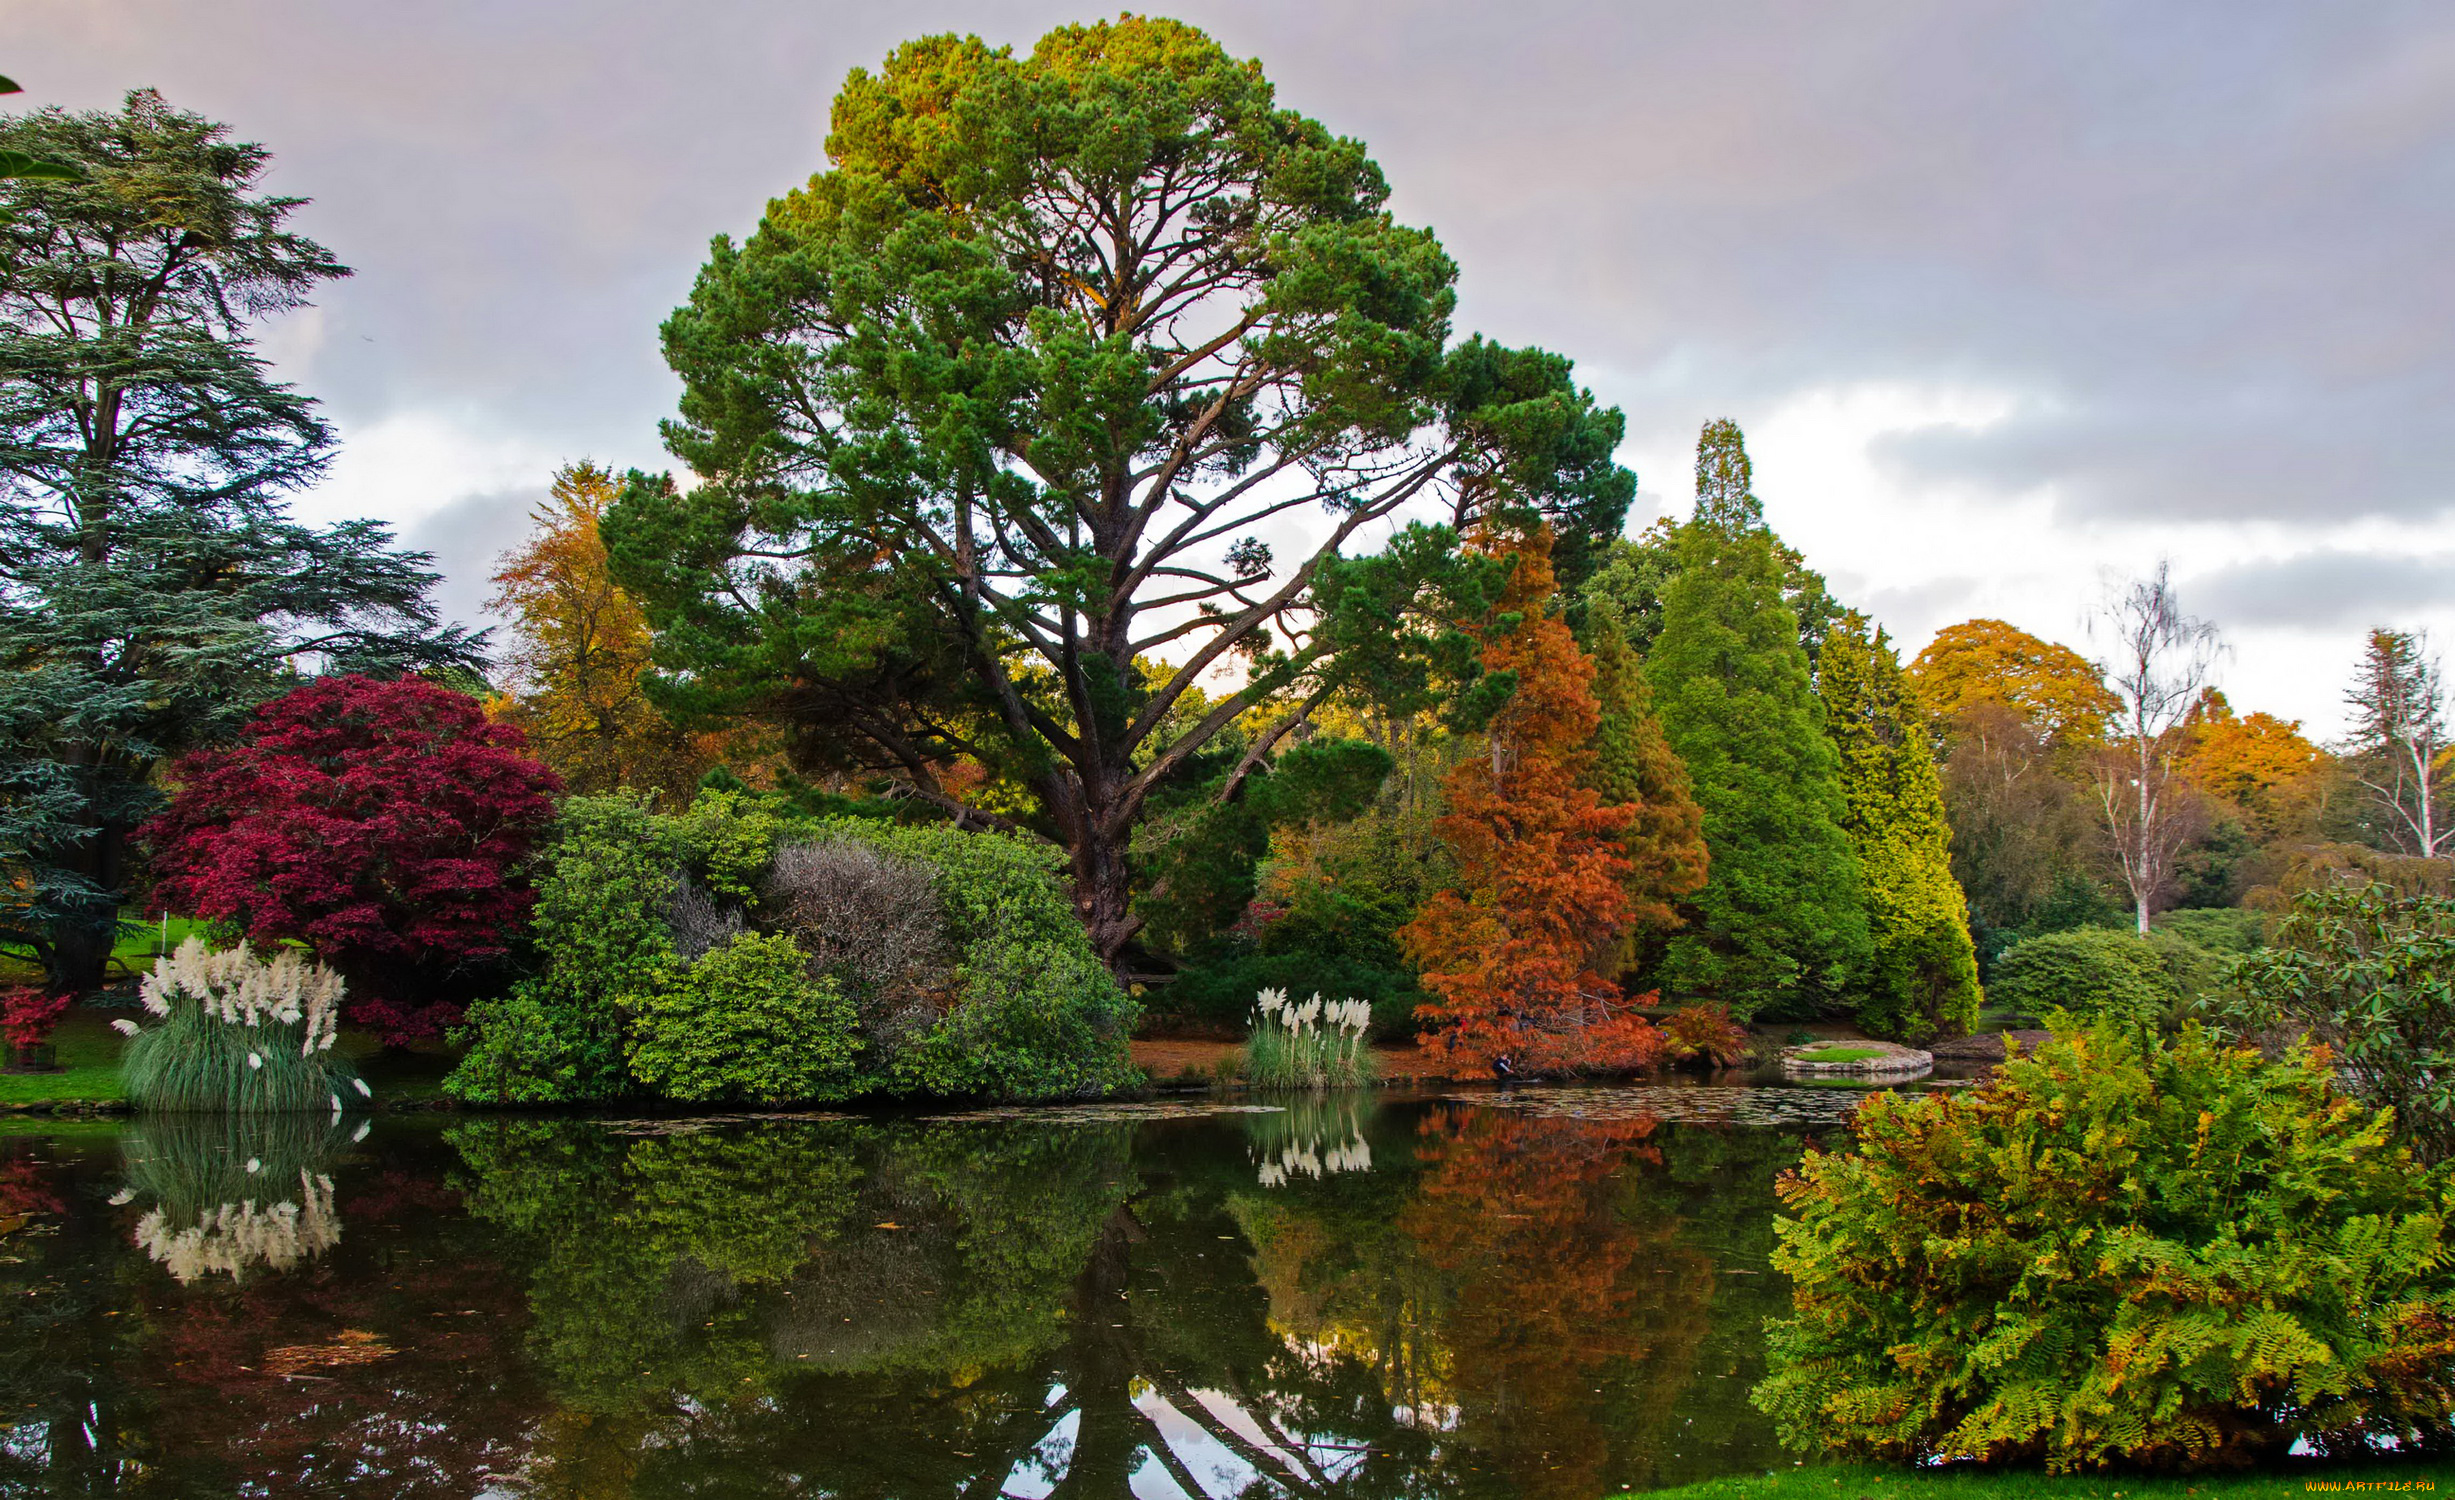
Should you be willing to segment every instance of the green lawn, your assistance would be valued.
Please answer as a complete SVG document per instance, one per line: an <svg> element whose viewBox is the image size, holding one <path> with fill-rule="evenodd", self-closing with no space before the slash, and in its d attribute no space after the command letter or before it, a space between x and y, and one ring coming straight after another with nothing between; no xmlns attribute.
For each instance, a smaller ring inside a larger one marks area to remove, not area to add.
<svg viewBox="0 0 2455 1500"><path fill-rule="evenodd" d="M1844 1063L1860 1061L1886 1056L1886 1049L1863 1046L1827 1046L1812 1049L1798 1055L1798 1061L1821 1063Z"/></svg>
<svg viewBox="0 0 2455 1500"><path fill-rule="evenodd" d="M35 1074L0 1073L0 1103L19 1104L42 1102L118 1100L122 1097L117 1061L125 1039L109 1027L107 1017L90 1010L72 1010L56 1027L51 1038L66 1072Z"/></svg>
<svg viewBox="0 0 2455 1500"><path fill-rule="evenodd" d="M1645 1492L1642 1500L2266 1500L2329 1493L2426 1493L2455 1488L2455 1467L2439 1464L2311 1463L2277 1473L2156 1479L2137 1476L2052 1476L2041 1473L1922 1472L1914 1470L1853 1466L1797 1467L1765 1475L1726 1478L1674 1489Z"/></svg>
<svg viewBox="0 0 2455 1500"><path fill-rule="evenodd" d="M165 920L158 918L121 932L106 971L106 981L114 983L137 977L150 967L155 957L168 947L174 948L190 934L202 935L207 924L199 919L172 917ZM0 984L34 983L41 978L40 970L25 953L0 950Z"/></svg>
<svg viewBox="0 0 2455 1500"><path fill-rule="evenodd" d="M122 1096L117 1063L126 1039L109 1026L110 1014L130 1015L134 1012L102 1013L80 1007L65 1016L52 1035L58 1058L67 1071L43 1074L0 1074L0 1105L120 1100ZM422 1043L406 1052L385 1053L370 1034L345 1030L338 1044L365 1076L378 1102L401 1103L440 1098L440 1083L458 1059L439 1043Z"/></svg>

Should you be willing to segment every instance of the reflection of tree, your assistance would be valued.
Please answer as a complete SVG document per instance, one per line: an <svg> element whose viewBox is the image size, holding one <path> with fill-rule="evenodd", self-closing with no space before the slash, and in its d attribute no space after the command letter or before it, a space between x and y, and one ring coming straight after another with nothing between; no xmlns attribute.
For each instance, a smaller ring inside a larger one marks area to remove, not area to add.
<svg viewBox="0 0 2455 1500"><path fill-rule="evenodd" d="M1593 1496L1627 1475L1640 1449L1659 1445L1659 1418L1690 1379L1715 1285L1712 1260L1679 1240L1676 1219L1633 1220L1618 1210L1622 1168L1658 1165L1653 1121L1577 1122L1533 1119L1507 1110L1461 1108L1426 1120L1423 1183L1399 1224L1431 1264L1450 1276L1453 1290L1438 1329L1452 1370L1457 1437L1523 1495Z"/></svg>
<svg viewBox="0 0 2455 1500"><path fill-rule="evenodd" d="M253 1121L151 1119L118 1139L46 1138L39 1148L53 1162L46 1185L60 1212L0 1265L0 1393L19 1426L0 1460L0 1493L466 1496L475 1477L512 1462L537 1401L516 1353L521 1306L430 1171L400 1167L377 1174L364 1157L319 1147L304 1157L274 1116ZM220 1207L222 1173L260 1180L277 1164L295 1189L297 1170L334 1179L330 1214L350 1228L342 1240L281 1270L257 1258L237 1277L216 1272L183 1282L140 1250L134 1228L157 1210L170 1219Z"/></svg>
<svg viewBox="0 0 2455 1500"><path fill-rule="evenodd" d="M1755 1334L1718 1327L1727 1289L1716 1262L1762 1259L1762 1247L1740 1246L1697 1217L1708 1199L1730 1203L1722 1212L1770 1220L1765 1193L1732 1194L1712 1170L1692 1190L1674 1166L1732 1136L1638 1121L1538 1119L1503 1108L1444 1109L1426 1118L1414 1152L1414 1174L1402 1205L1315 1192L1239 1196L1235 1210L1254 1243L1254 1267L1269 1298L1272 1327L1291 1360L1367 1368L1381 1400L1430 1440L1435 1453L1418 1487L1427 1492L1587 1496L1688 1471L1686 1449L1708 1442L1751 1458L1771 1441L1721 1356ZM1795 1137L1738 1132L1768 1142L1775 1155L1796 1153ZM1733 1284L1752 1290L1765 1278L1741 1276Z"/></svg>

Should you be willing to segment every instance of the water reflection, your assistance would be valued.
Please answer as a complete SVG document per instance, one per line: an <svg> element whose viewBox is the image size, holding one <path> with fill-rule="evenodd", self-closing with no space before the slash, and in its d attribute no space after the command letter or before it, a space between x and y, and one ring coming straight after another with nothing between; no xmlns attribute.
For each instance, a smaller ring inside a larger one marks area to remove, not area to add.
<svg viewBox="0 0 2455 1500"><path fill-rule="evenodd" d="M237 1281L256 1271L285 1272L332 1249L342 1237L329 1168L348 1137L320 1118L286 1113L260 1116L179 1113L149 1116L124 1137L125 1186L110 1201L115 1207L135 1203L144 1209L134 1229L134 1243L183 1284L219 1274Z"/></svg>
<svg viewBox="0 0 2455 1500"><path fill-rule="evenodd" d="M115 1174L48 1168L16 1195L111 1233L49 1240L37 1266L0 1262L9 1337L42 1349L44 1368L0 1361L0 1400L42 1413L43 1442L0 1452L0 1495L20 1482L65 1492L671 1496L1556 1496L1571 1500L1764 1465L1776 1450L1744 1395L1760 1364L1758 1320L1781 1290L1766 1270L1773 1173L1797 1155L1797 1131L1665 1125L1641 1109L1582 1119L1549 1110L1348 1098L1207 1118L590 1125L570 1120L479 1119L431 1132L393 1120L366 1143L173 1141L149 1126L122 1141L132 1202L107 1204ZM212 1213L292 1202L300 1253L238 1255ZM158 1257L133 1234L155 1216L225 1250ZM233 1197L229 1175L268 1180L278 1167L286 1194ZM308 1251L309 1198L336 1240ZM77 1315L32 1326L44 1297Z"/></svg>
<svg viewBox="0 0 2455 1500"><path fill-rule="evenodd" d="M1313 1178L1372 1168L1372 1154L1362 1126L1375 1101L1365 1094L1299 1096L1281 1111L1251 1117L1247 1125L1258 1182L1265 1187L1281 1186L1297 1176Z"/></svg>

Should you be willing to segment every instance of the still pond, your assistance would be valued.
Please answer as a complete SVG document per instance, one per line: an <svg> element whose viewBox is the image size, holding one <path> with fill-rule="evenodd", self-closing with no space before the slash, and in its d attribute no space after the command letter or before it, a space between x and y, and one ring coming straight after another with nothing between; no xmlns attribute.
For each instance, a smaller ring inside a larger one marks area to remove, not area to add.
<svg viewBox="0 0 2455 1500"><path fill-rule="evenodd" d="M1107 1106L904 1116L612 1120L407 1116L342 1121L189 1117L21 1128L0 1138L0 1495L720 1497L1591 1497L1791 1463L1746 1395L1762 1371L1761 1319L1787 1301L1771 1266L1774 1178L1811 1139L1833 1137L1856 1096L1830 1089L1662 1087Z"/></svg>

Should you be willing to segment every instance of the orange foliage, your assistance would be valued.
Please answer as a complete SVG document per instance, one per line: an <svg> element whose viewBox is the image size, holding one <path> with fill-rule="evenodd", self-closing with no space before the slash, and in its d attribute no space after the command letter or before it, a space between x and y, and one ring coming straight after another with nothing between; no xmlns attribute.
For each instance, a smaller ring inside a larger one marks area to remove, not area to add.
<svg viewBox="0 0 2455 1500"><path fill-rule="evenodd" d="M1591 663L1551 607L1556 592L1547 531L1527 538L1479 540L1489 552L1515 552L1512 580L1483 632L1485 669L1516 674L1516 690L1489 727L1489 753L1462 761L1444 782L1449 810L1436 826L1455 856L1460 888L1436 895L1398 935L1433 998L1416 1012L1427 1025L1424 1043L1454 1077L1513 1071L1618 1070L1649 1065L1662 1046L1656 1029L1630 1014L1615 985L1596 971L1633 921L1624 835L1638 808L1602 805L1598 793L1582 784L1599 718Z"/></svg>
<svg viewBox="0 0 2455 1500"><path fill-rule="evenodd" d="M1999 703L2019 713L2041 737L2060 745L2096 742L2119 705L2096 666L2066 646L2042 640L1999 620L1977 619L1946 627L1908 668L1909 683L1928 712L1939 720L1954 720L1978 703Z"/></svg>
<svg viewBox="0 0 2455 1500"><path fill-rule="evenodd" d="M575 793L601 793L620 787L654 790L669 806L685 802L701 775L713 765L728 764L756 785L767 753L754 732L688 733L676 728L647 697L641 681L650 664L651 630L640 604L614 581L599 522L620 489L612 472L584 461L558 471L547 500L532 512L533 534L500 558L490 607L511 621L505 663L515 680L515 693L488 706L490 716L522 728L534 753L557 771Z"/></svg>
<svg viewBox="0 0 2455 1500"><path fill-rule="evenodd" d="M2307 830L2319 792L2323 753L2299 733L2299 724L2260 711L2236 718L2222 693L2210 688L2194 708L2186 727L2189 743L2183 761L2184 774L2197 786L2236 809L2264 842Z"/></svg>

